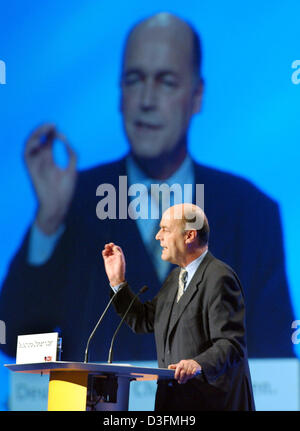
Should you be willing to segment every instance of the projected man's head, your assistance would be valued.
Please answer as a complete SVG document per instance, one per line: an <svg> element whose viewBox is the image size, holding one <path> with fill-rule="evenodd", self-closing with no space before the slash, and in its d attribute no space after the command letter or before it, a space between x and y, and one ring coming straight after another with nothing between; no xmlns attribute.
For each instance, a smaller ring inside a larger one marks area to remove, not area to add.
<svg viewBox="0 0 300 431"><path fill-rule="evenodd" d="M137 24L130 32L126 42L123 59L121 81L121 110L123 117L125 131L133 153L139 159L154 159L166 155L170 156L186 149L187 134L192 116L200 110L202 94L202 82L200 74L201 54L200 43L198 37L192 28L186 22L168 13L160 13Z"/></svg>

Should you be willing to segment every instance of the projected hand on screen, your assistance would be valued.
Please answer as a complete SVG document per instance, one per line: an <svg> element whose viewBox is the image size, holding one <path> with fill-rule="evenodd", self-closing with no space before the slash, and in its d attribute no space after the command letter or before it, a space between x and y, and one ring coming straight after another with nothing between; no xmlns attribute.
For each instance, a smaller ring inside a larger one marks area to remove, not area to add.
<svg viewBox="0 0 300 431"><path fill-rule="evenodd" d="M76 168L77 157L64 135L57 131L55 125L51 124L44 124L33 131L26 143L24 156L26 163L38 200L38 211L36 220L39 226L45 234L50 234L56 231L56 230L62 222L70 204L74 191L77 173ZM64 144L69 159L67 167L63 169L56 164L53 155L53 145L56 139L60 141Z"/></svg>

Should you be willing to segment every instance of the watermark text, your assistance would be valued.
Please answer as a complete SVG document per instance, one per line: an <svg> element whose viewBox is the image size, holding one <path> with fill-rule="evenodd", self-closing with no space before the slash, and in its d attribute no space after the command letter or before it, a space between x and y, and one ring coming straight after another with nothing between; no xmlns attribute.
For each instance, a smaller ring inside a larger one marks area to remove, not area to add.
<svg viewBox="0 0 300 431"><path fill-rule="evenodd" d="M6 326L4 321L0 320L0 344L6 344Z"/></svg>
<svg viewBox="0 0 300 431"><path fill-rule="evenodd" d="M293 333L291 338L294 345L295 344L299 344L300 342L300 320L294 320L291 325L292 329L296 329Z"/></svg>
<svg viewBox="0 0 300 431"><path fill-rule="evenodd" d="M296 85L299 84L300 84L300 60L294 60L291 65L292 69L297 69L292 73L291 77L292 83Z"/></svg>
<svg viewBox="0 0 300 431"><path fill-rule="evenodd" d="M2 60L0 60L0 84L4 85L5 83L6 85L6 63Z"/></svg>
<svg viewBox="0 0 300 431"><path fill-rule="evenodd" d="M96 207L96 215L100 220L109 219L154 219L159 220L164 212L171 206L176 205L179 207L181 203L191 203L193 194L195 191L195 204L204 212L204 184L196 184L194 189L194 184L184 184L183 187L179 184L172 184L171 186L165 183L159 184L151 184L149 188L144 184L133 184L128 187L127 176L119 176L119 181L118 190L111 184L105 183L98 186L96 190L96 196L101 197ZM194 229L198 230L202 228L204 219L202 212L194 210L192 207L185 206L182 210L174 211L173 215L175 219L180 219L185 218L187 229Z"/></svg>

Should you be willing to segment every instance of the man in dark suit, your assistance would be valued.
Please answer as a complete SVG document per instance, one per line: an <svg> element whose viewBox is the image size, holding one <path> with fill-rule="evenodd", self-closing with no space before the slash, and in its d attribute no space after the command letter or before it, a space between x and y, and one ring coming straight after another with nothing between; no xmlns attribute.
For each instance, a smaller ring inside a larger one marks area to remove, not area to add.
<svg viewBox="0 0 300 431"><path fill-rule="evenodd" d="M143 303L137 298L126 317L126 322L136 332L154 332L159 366L175 370L174 381L159 381L156 400L155 410L254 410L254 404L246 344L245 311L244 297L239 279L231 268L208 252L209 225L203 211L194 204L174 205L164 212L156 238L162 247L161 259L179 266L170 273L154 300ZM118 313L123 316L135 294L130 289L125 277L125 259L121 248L110 242L102 251L106 272L111 286L114 291L121 289L116 296L114 304Z"/></svg>
<svg viewBox="0 0 300 431"><path fill-rule="evenodd" d="M101 196L95 196L100 184L110 184L116 192L116 196L128 194L131 186L138 183L148 186L153 183L184 184L193 184L192 194L183 198L195 203L195 184L204 184L204 207L212 228L210 251L232 266L241 279L245 292L248 321L248 341L249 357L287 357L293 355L289 329L293 319L285 271L280 218L277 204L245 179L198 164L188 154L188 133L191 120L200 109L203 89L201 70L201 48L197 34L188 24L173 15L161 13L139 23L130 33L126 42L122 66L121 83L121 108L126 136L130 145L130 153L120 160L76 173L76 155L64 136L51 124L42 125L31 134L26 142L25 159L37 198L37 210L35 218L11 263L1 290L0 303L0 319L6 322L7 343L0 348L10 356L15 356L17 335L59 330L63 339L63 360L82 360L87 339L105 305L107 280L99 262L99 251L107 241L119 242L126 253L128 264L128 276L137 289L146 279L149 286L149 296L158 292L162 281L170 270L170 264L161 260L152 239L156 227L155 220L120 216L118 198L115 207L115 218L98 218L96 212ZM119 360L151 360L156 356L150 336L141 336L139 344L124 326L114 356ZM91 346L91 359L105 360L113 328L119 323L113 312L106 317ZM57 167L52 156L53 142L58 138L65 143L70 159L67 169ZM119 177L126 177L129 183L121 191L119 184Z"/></svg>

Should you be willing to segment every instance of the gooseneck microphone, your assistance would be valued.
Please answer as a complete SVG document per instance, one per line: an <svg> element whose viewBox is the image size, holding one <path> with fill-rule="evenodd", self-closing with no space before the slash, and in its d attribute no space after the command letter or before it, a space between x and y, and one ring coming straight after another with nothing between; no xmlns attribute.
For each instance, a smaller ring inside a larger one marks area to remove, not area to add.
<svg viewBox="0 0 300 431"><path fill-rule="evenodd" d="M104 317L107 311L114 300L118 293L122 290L123 286L121 285L118 290L114 293L107 305L96 325L89 337L88 341L87 342L86 348L85 350L84 363L87 363L88 361L89 345L97 329Z"/></svg>
<svg viewBox="0 0 300 431"><path fill-rule="evenodd" d="M111 363L112 363L113 350L113 346L115 338L118 332L132 306L134 302L140 294L141 294L148 290L148 288L147 286L143 286L140 290L134 297L131 301L128 307L119 324L112 338L112 339L109 352L108 361L106 362Z"/></svg>

